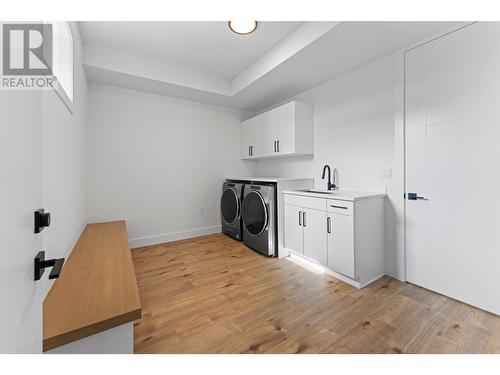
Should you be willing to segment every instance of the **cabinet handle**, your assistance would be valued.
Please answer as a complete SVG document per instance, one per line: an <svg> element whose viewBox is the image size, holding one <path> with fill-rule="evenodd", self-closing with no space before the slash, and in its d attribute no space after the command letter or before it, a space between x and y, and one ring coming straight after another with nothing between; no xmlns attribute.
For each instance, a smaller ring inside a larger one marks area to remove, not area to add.
<svg viewBox="0 0 500 375"><path fill-rule="evenodd" d="M277 145L277 152L280 152L280 148L279 147L280 143L279 139L276 143Z"/></svg>
<svg viewBox="0 0 500 375"><path fill-rule="evenodd" d="M327 233L330 234L331 232L331 218L329 217L327 217Z"/></svg>
<svg viewBox="0 0 500 375"><path fill-rule="evenodd" d="M306 212L303 212L302 217L303 215L302 220L303 226L306 227Z"/></svg>
<svg viewBox="0 0 500 375"><path fill-rule="evenodd" d="M302 211L299 211L299 226L302 226L302 220L301 219L302 215Z"/></svg>
<svg viewBox="0 0 500 375"><path fill-rule="evenodd" d="M250 146L250 155L253 156L253 146L254 145Z"/></svg>
<svg viewBox="0 0 500 375"><path fill-rule="evenodd" d="M343 209L347 210L348 208L343 206L329 205L333 208L336 208Z"/></svg>
<svg viewBox="0 0 500 375"><path fill-rule="evenodd" d="M274 152L278 151L277 150L276 141L274 141Z"/></svg>
<svg viewBox="0 0 500 375"><path fill-rule="evenodd" d="M251 154L250 150L251 146L248 146L248 156L251 156Z"/></svg>

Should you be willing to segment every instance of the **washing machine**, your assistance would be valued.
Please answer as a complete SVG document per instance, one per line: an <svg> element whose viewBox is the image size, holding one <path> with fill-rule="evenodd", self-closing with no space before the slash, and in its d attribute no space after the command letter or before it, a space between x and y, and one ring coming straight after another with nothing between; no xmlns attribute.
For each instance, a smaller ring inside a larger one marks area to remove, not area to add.
<svg viewBox="0 0 500 375"><path fill-rule="evenodd" d="M277 226L276 185L253 184L245 185L242 204L243 241L247 246L260 253L266 256L275 256L277 253Z"/></svg>
<svg viewBox="0 0 500 375"><path fill-rule="evenodd" d="M222 232L231 237L237 240L242 240L242 233L241 212L244 184L235 182L225 181L223 184L220 207L221 207L221 212Z"/></svg>

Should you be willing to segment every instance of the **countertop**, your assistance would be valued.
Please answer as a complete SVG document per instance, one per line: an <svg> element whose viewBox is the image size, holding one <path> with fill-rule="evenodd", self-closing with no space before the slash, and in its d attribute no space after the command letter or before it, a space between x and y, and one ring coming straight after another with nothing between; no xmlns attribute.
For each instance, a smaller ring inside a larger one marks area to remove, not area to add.
<svg viewBox="0 0 500 375"><path fill-rule="evenodd" d="M311 180L314 178L310 177L295 177L291 178L277 177L240 177L228 176L230 177L225 177L226 180L246 181L265 182L275 182L284 181L303 180Z"/></svg>
<svg viewBox="0 0 500 375"><path fill-rule="evenodd" d="M376 192L346 191L348 190L335 190L330 193L326 193L326 189L324 193L318 193L306 191L296 190L284 190L282 194L289 194L312 197L328 199L334 199L348 201L353 201L364 199L379 198L388 196L386 193ZM315 190L322 191L324 190L316 189Z"/></svg>
<svg viewBox="0 0 500 375"><path fill-rule="evenodd" d="M60 276L56 281L49 292L43 304L43 350L46 351L57 347L137 319L141 318L141 307L134 267L128 242L126 226L124 221L119 221L87 225L63 268Z"/></svg>

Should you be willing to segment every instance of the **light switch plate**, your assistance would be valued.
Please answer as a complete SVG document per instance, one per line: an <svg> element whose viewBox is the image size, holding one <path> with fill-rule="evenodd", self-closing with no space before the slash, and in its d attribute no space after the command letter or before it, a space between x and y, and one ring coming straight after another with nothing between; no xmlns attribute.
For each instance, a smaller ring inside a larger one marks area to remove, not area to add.
<svg viewBox="0 0 500 375"><path fill-rule="evenodd" d="M392 179L392 168L382 168L381 171L381 175L382 179L388 180Z"/></svg>

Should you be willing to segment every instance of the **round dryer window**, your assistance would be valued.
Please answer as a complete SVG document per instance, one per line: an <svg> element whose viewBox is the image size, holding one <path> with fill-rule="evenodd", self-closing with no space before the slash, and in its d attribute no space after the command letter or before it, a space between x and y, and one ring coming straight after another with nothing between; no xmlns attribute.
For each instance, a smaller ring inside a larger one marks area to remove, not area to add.
<svg viewBox="0 0 500 375"><path fill-rule="evenodd" d="M223 192L221 200L221 211L223 219L229 224L233 224L237 219L239 215L240 206L238 197L234 189L228 188Z"/></svg>
<svg viewBox="0 0 500 375"><path fill-rule="evenodd" d="M268 221L268 217L267 208L265 203L260 193L253 191L246 195L243 201L242 206L242 218L246 229L252 234L257 236L261 234L265 229L267 225Z"/></svg>

